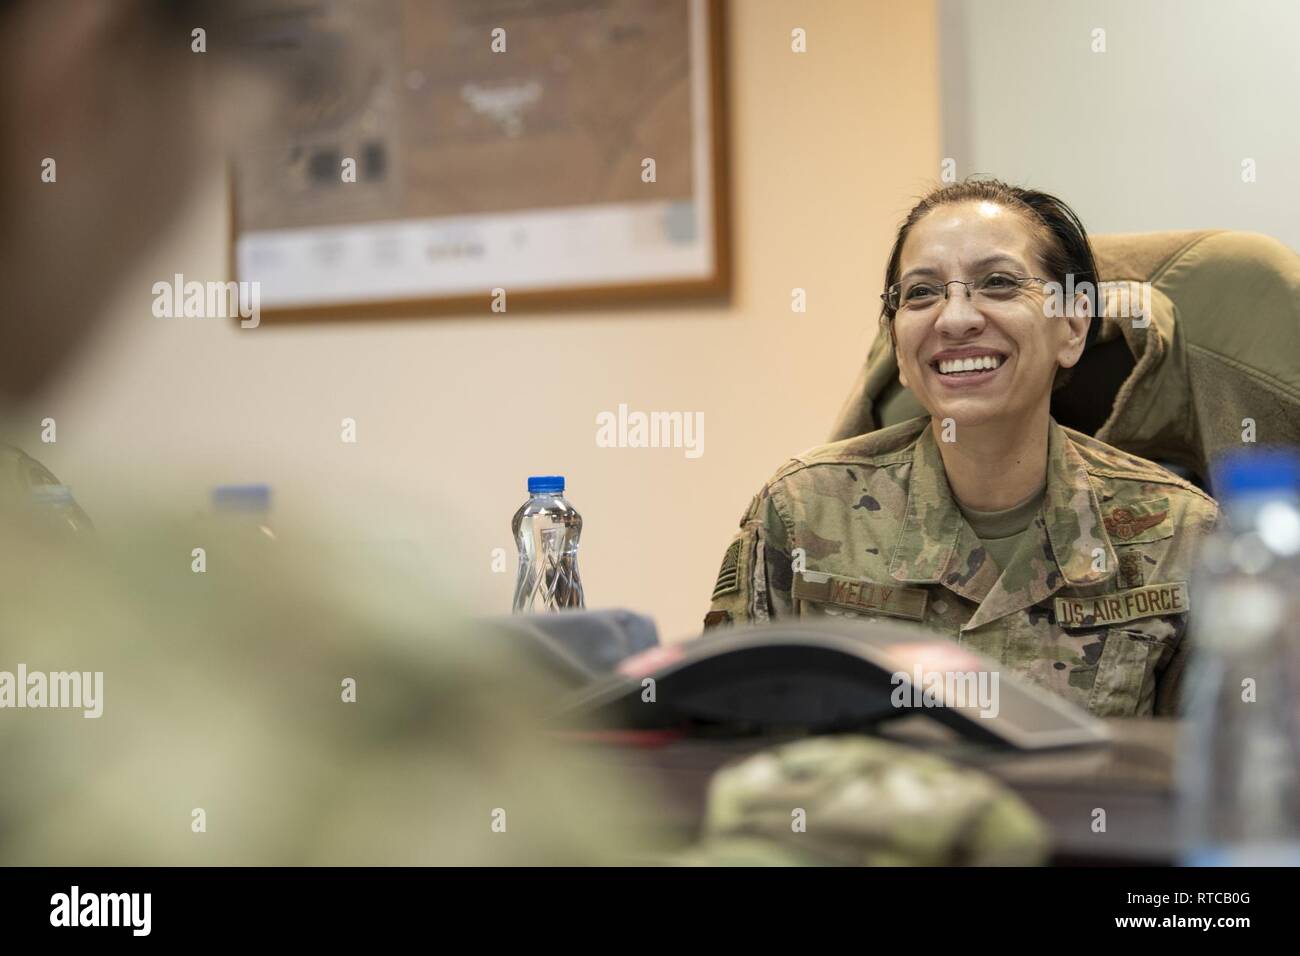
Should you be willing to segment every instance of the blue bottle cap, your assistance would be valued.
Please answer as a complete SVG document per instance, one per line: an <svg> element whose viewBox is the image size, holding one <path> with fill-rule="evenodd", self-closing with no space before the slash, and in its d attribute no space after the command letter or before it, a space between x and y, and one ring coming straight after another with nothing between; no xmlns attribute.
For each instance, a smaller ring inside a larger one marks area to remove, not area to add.
<svg viewBox="0 0 1300 956"><path fill-rule="evenodd" d="M69 504L74 500L69 487L64 485L48 484L32 485L29 490L32 502L37 504L46 505Z"/></svg>
<svg viewBox="0 0 1300 956"><path fill-rule="evenodd" d="M1239 496L1272 493L1293 495L1300 491L1300 455L1293 449L1271 447L1252 450L1235 450L1224 454L1215 461L1211 469L1212 493L1221 500Z"/></svg>
<svg viewBox="0 0 1300 956"><path fill-rule="evenodd" d="M550 493L563 493L565 489L565 480L563 476L551 475L553 476L529 476L527 483L529 494Z"/></svg>
<svg viewBox="0 0 1300 956"><path fill-rule="evenodd" d="M234 511L269 511L271 490L269 485L260 484L232 485L214 487L212 493L212 502L215 510Z"/></svg>

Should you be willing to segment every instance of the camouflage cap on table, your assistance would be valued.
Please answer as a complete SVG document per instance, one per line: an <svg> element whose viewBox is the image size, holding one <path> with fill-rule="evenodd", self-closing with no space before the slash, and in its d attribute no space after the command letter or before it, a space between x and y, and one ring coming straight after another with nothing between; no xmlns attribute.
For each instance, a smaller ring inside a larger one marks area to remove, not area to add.
<svg viewBox="0 0 1300 956"><path fill-rule="evenodd" d="M921 751L869 737L846 735L808 738L760 752L722 768L711 783L703 838L699 845L675 860L679 863L717 865L1034 865L1044 862L1049 848L1046 826L1019 797L988 775Z"/></svg>

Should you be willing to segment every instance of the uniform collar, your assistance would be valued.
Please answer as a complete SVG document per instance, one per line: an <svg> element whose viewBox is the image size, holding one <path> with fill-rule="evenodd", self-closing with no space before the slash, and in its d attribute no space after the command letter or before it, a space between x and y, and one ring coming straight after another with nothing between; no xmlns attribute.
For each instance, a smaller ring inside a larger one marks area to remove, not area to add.
<svg viewBox="0 0 1300 956"><path fill-rule="evenodd" d="M914 446L905 513L891 559L890 575L903 582L938 583L982 606L966 626L966 630L1040 601L1066 585L1074 587L1099 584L1113 576L1117 560L1103 521L1100 506L1082 457L1057 422L1049 419L1047 482L1041 511L1032 524L1010 574L1003 574L996 567L962 515L950 491L932 427L925 427Z"/></svg>

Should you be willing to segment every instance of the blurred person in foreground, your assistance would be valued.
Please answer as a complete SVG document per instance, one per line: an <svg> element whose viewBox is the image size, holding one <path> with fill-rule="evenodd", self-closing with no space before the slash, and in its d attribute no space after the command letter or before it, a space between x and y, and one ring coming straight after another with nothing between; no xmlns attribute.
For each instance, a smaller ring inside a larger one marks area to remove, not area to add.
<svg viewBox="0 0 1300 956"><path fill-rule="evenodd" d="M583 773L536 728L555 689L504 640L483 626L468 630L410 569L394 566L330 566L282 533L279 547L262 549L236 531L196 533L142 521L125 533L89 538L68 533L8 493L0 512L0 865L590 863L620 859L614 810L627 800ZM236 77L228 60L238 3L143 0L0 0L0 267L6 299L0 319L0 412L11 421L82 345L115 285L187 199L187 190L219 155L221 84ZM190 52L191 29L206 28L208 54ZM46 157L58 163L55 182L41 181ZM206 548L206 572L195 572L193 548Z"/></svg>

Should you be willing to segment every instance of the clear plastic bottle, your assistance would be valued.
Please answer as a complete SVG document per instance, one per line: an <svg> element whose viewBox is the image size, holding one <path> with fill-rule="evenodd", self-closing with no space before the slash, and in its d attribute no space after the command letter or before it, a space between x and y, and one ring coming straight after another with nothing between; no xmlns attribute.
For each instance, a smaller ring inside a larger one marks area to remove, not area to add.
<svg viewBox="0 0 1300 956"><path fill-rule="evenodd" d="M515 614L584 608L584 597L577 564L577 553L582 526L582 518L564 496L565 483L563 476L533 476L528 479L529 498L514 516L512 526L519 553L519 563L513 606Z"/></svg>
<svg viewBox="0 0 1300 956"><path fill-rule="evenodd" d="M30 487L30 500L34 509L54 526L64 531L73 532L86 532L93 531L93 525L89 518L75 501L69 487L61 484L37 484Z"/></svg>
<svg viewBox="0 0 1300 956"><path fill-rule="evenodd" d="M212 492L212 508L214 516L218 517L224 527L233 527L238 523L258 538L272 541L277 538L270 521L271 499L271 488L264 484L216 486Z"/></svg>
<svg viewBox="0 0 1300 956"><path fill-rule="evenodd" d="M1217 464L1213 487L1223 509L1220 527L1203 548L1193 579L1190 627L1192 654L1183 700L1184 719L1178 757L1179 825L1185 865L1300 865L1300 457L1288 450L1238 452Z"/></svg>

